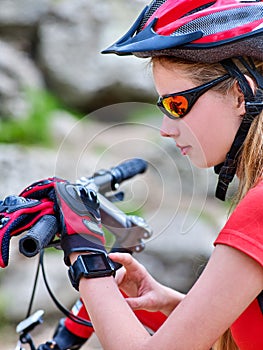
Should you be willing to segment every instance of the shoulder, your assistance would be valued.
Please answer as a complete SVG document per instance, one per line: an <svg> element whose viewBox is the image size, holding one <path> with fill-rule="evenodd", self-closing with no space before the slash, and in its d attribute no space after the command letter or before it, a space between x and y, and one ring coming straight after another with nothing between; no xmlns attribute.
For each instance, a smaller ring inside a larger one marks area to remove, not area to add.
<svg viewBox="0 0 263 350"><path fill-rule="evenodd" d="M238 205L237 208L249 205L254 205L252 206L258 205L261 207L262 207L263 199L263 180L260 180L254 187L250 189L246 195L241 201Z"/></svg>
<svg viewBox="0 0 263 350"><path fill-rule="evenodd" d="M225 244L242 251L255 259L263 266L263 233L262 235L263 227L263 181L260 181L255 187L251 189L238 205L230 217L217 238L214 244Z"/></svg>
<svg viewBox="0 0 263 350"><path fill-rule="evenodd" d="M256 186L249 190L245 197L242 199L230 217L227 223L231 223L235 220L241 220L245 225L245 220L247 225L248 224L252 224L251 220L256 220L258 223L258 220L262 219L263 221L263 181L260 181Z"/></svg>

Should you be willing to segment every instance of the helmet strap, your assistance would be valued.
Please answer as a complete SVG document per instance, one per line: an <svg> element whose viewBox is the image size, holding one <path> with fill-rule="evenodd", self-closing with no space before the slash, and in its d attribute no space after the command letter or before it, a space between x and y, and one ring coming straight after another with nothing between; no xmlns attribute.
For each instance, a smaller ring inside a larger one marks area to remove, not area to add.
<svg viewBox="0 0 263 350"><path fill-rule="evenodd" d="M237 79L245 98L246 113L243 118L235 137L229 152L227 154L224 162L214 167L215 174L219 174L217 187L215 196L224 202L229 184L231 183L236 173L236 172L240 150L245 140L252 122L255 117L260 114L263 109L263 93L262 95L263 78L254 66L249 66L244 59L240 60L240 61L255 79L259 87L255 95L245 76L231 59L228 59L221 62L224 68L228 71L230 75Z"/></svg>
<svg viewBox="0 0 263 350"><path fill-rule="evenodd" d="M219 174L218 179L217 187L215 196L220 200L225 201L226 195L228 188L229 184L231 183L235 176L238 162L238 158L239 152L244 141L246 137L250 127L253 119L248 117L250 116L247 113L243 118L243 119L237 132L229 152L227 153L226 158L224 162L214 167L215 174Z"/></svg>
<svg viewBox="0 0 263 350"><path fill-rule="evenodd" d="M238 57L238 59L247 70L250 74L255 80L257 84L258 88L263 89L263 77L259 72L256 67L251 57L248 58L248 61L245 60L244 57L240 56L242 57Z"/></svg>
<svg viewBox="0 0 263 350"><path fill-rule="evenodd" d="M232 59L226 59L220 62L222 65L230 75L231 76L236 79L237 79L241 90L243 92L245 99L250 99L254 96L253 91L244 75Z"/></svg>

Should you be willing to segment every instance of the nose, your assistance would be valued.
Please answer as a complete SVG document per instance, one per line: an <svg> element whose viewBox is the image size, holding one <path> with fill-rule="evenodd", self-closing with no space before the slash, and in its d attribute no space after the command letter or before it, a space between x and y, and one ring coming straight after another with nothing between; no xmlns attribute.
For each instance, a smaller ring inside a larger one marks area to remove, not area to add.
<svg viewBox="0 0 263 350"><path fill-rule="evenodd" d="M163 117L160 133L162 137L178 137L180 134L179 125L179 121L173 120L170 118L164 115Z"/></svg>

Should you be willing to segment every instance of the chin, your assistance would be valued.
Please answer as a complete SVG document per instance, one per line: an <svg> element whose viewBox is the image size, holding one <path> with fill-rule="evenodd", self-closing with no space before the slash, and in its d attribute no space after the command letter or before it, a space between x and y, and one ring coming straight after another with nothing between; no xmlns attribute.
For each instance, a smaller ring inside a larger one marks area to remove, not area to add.
<svg viewBox="0 0 263 350"><path fill-rule="evenodd" d="M214 165L209 165L204 159L200 160L201 159L194 159L190 157L189 158L190 160L194 167L195 166L196 168L205 169L206 169L212 166Z"/></svg>
<svg viewBox="0 0 263 350"><path fill-rule="evenodd" d="M195 154L188 154L188 157L192 164L197 168L203 169L207 169L215 166L225 161L225 157L220 158L222 157L216 159L212 157L205 157L204 153L201 154L204 156L200 157L200 154L196 154L196 158L194 155Z"/></svg>
<svg viewBox="0 0 263 350"><path fill-rule="evenodd" d="M220 164L220 162L216 163L217 162L209 162L209 163L202 161L192 161L191 159L191 163L197 168L202 169L207 169L215 166L219 164Z"/></svg>
<svg viewBox="0 0 263 350"><path fill-rule="evenodd" d="M196 168L203 169L207 169L211 167L212 167L212 165L210 166L206 164L193 164Z"/></svg>

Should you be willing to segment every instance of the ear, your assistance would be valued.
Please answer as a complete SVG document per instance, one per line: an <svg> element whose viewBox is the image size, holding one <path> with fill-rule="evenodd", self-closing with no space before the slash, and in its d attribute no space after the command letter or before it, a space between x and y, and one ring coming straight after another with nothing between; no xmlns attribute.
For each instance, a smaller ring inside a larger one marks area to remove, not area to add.
<svg viewBox="0 0 263 350"><path fill-rule="evenodd" d="M245 102L244 95L237 81L235 81L233 88L233 90L236 102L236 106L239 110L240 109L241 115L245 114L246 110L245 109ZM255 91L256 87L255 83L254 83L253 79L246 75L245 76L249 84L253 91Z"/></svg>
<svg viewBox="0 0 263 350"><path fill-rule="evenodd" d="M239 113L241 116L245 114L246 113L245 106L245 102L244 95L239 85L238 81L235 81L233 87L234 103L235 109L236 107L239 111Z"/></svg>

